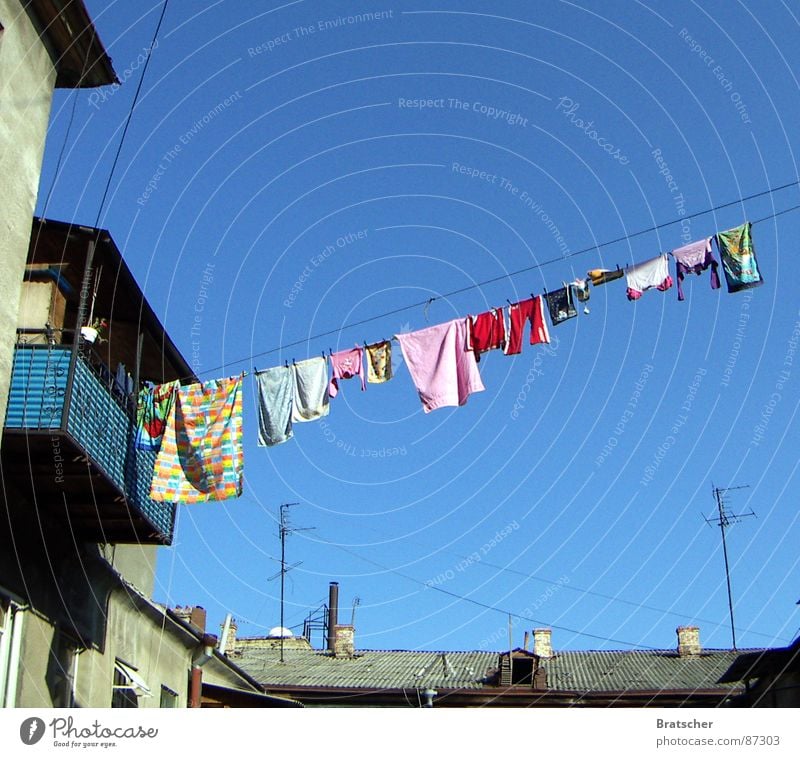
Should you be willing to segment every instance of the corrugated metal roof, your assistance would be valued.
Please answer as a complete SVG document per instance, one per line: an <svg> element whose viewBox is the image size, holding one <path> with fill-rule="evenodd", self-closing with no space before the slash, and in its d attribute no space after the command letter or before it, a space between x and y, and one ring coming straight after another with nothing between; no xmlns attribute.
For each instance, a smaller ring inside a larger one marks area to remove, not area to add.
<svg viewBox="0 0 800 757"><path fill-rule="evenodd" d="M372 689L437 687L444 688L480 688L497 663L497 654L490 652L426 652L404 651L364 651L349 659L335 658L325 652L314 650L284 650L284 663L279 662L279 649L255 649L245 651L241 657L236 658L236 663L262 684L269 686L328 686Z"/></svg>
<svg viewBox="0 0 800 757"><path fill-rule="evenodd" d="M284 663L280 663L278 649L249 649L245 648L235 662L265 686L339 687L373 689L406 688L462 688L479 689L488 684L498 665L499 653L484 651L461 652L381 651L360 651L354 659L336 659L323 650L285 650ZM547 689L558 691L592 692L726 689L734 687L718 684L719 679L741 652L729 650L708 650L698 656L680 658L674 650L636 651L567 651L540 662L547 672Z"/></svg>
<svg viewBox="0 0 800 757"><path fill-rule="evenodd" d="M581 691L686 690L727 688L716 683L740 652L725 650L709 650L698 656L680 657L672 650L636 651L586 651L564 652L551 659L542 662L547 672L548 689Z"/></svg>

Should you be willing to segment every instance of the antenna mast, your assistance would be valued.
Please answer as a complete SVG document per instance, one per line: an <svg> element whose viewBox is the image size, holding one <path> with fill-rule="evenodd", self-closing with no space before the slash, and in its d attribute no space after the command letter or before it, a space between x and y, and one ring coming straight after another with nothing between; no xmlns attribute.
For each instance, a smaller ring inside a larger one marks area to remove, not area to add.
<svg viewBox="0 0 800 757"><path fill-rule="evenodd" d="M284 663L284 610L285 588L285 577L288 572L302 564L302 560L287 567L285 555L286 538L288 534L299 531L313 530L313 528L294 528L290 526L289 513L289 508L301 504L296 503L285 503L280 505L279 534L281 542L281 557L280 561L281 567L280 571L267 580L272 580L280 576L281 581L280 592L280 662Z"/></svg>
<svg viewBox="0 0 800 757"><path fill-rule="evenodd" d="M726 508L725 494L730 491L749 488L749 485L724 488L714 487L712 482L712 491L718 508L718 517L712 519L704 518L709 525L718 525L721 533L727 589L732 641L732 649L737 650L735 631L733 602L726 539L726 528L748 517L756 517L754 511L737 515L729 513Z"/></svg>

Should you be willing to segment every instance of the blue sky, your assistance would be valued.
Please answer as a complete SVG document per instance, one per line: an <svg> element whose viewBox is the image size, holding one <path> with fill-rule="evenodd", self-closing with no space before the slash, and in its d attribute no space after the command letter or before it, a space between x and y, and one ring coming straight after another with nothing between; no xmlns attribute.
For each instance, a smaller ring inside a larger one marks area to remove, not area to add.
<svg viewBox="0 0 800 757"><path fill-rule="evenodd" d="M720 533L703 519L715 515L712 486L750 486L730 493L730 512L757 514L728 530L739 647L783 645L798 631L797 458L800 313L795 290L800 212L772 215L799 203L797 185L743 202L745 198L798 180L796 124L800 118L796 13L788 5L717 2L502 3L456 2L300 2L216 3L192 16L186 3L170 3L98 225L109 229L169 332L204 380L263 368L473 314L561 286L591 268L624 266L751 220L764 286L733 295L710 289L708 275L686 281L686 302L678 302L676 288L628 302L623 281L592 289L589 313L551 329L552 343L511 357L491 352L479 364L486 389L460 408L423 413L405 365L387 385L346 384L325 421L296 427L294 440L269 450L257 447L253 381L245 383L245 493L239 500L181 508L175 543L160 556L156 600L205 606L212 627L231 611L242 635L264 635L279 619L277 512L281 502L295 502L293 524L315 528L289 537L289 561L303 561L287 578L286 624L294 626L326 600L329 580L340 581L342 620L357 596L356 644L362 648L497 649L507 646L507 613L514 613L514 644L532 627L552 626L555 649L673 647L676 626L697 623L706 647L731 645ZM124 86L56 95L37 211L92 226L162 5L86 1Z"/></svg>

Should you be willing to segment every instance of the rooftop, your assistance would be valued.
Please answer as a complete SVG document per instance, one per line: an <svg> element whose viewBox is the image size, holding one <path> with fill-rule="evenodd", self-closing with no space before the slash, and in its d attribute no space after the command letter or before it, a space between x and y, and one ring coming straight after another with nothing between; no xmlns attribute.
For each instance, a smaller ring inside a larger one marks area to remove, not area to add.
<svg viewBox="0 0 800 757"><path fill-rule="evenodd" d="M360 688L374 690L392 688L480 689L493 684L501 653L489 651L438 651L370 650L358 651L353 658L337 658L327 651L292 649L284 650L285 663L280 662L278 648L250 648L245 644L236 662L255 679L267 686ZM741 651L708 649L697 655L680 657L675 650L591 651L564 651L539 662L547 674L547 690L565 692L653 692L667 690L736 690L732 682L720 685L719 680Z"/></svg>

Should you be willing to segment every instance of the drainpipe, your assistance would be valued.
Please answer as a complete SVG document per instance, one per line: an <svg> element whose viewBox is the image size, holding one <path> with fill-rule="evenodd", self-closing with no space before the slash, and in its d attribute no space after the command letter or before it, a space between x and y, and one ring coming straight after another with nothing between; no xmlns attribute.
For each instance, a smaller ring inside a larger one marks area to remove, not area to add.
<svg viewBox="0 0 800 757"><path fill-rule="evenodd" d="M189 708L201 708L202 679L202 667L213 657L213 653L217 640L213 635L204 635L199 645L195 650L192 661L190 697Z"/></svg>
<svg viewBox="0 0 800 757"><path fill-rule="evenodd" d="M6 691L0 691L0 706L7 708L16 707L16 700L21 653L23 611L21 607L11 604L12 620L10 632L11 646L7 669Z"/></svg>

